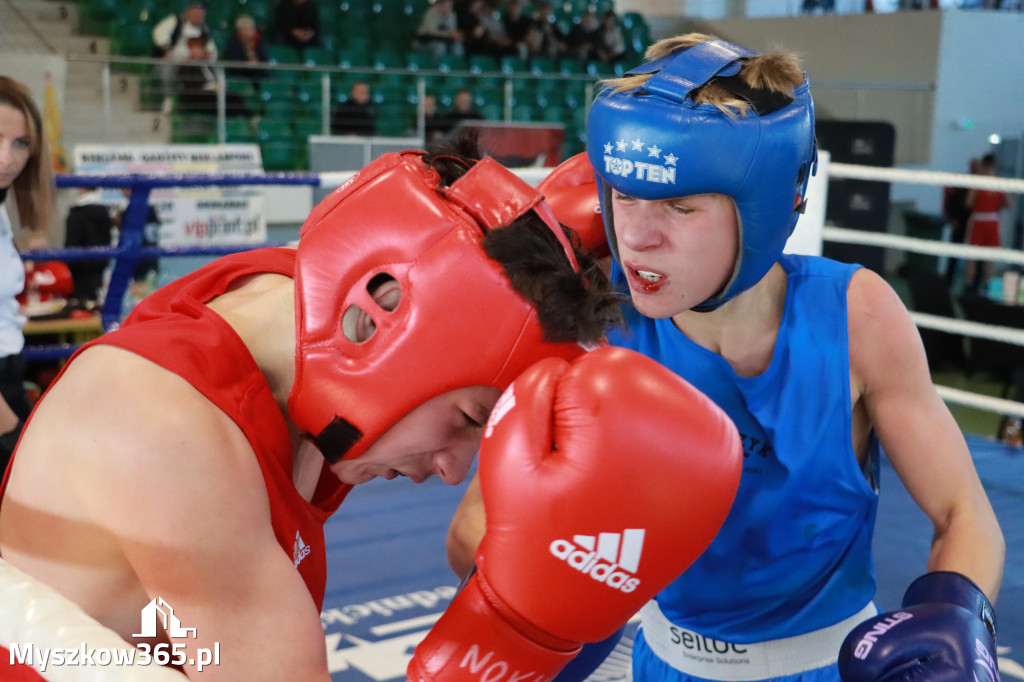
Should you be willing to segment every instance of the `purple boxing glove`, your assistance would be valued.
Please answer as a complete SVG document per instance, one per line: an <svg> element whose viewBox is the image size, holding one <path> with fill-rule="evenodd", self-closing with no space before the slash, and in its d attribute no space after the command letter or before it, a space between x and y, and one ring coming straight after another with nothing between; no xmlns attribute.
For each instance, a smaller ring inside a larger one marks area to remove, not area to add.
<svg viewBox="0 0 1024 682"><path fill-rule="evenodd" d="M930 572L915 580L905 592L902 609L879 615L860 624L847 636L841 648L838 661L842 682L999 682L995 638L995 616L992 606L981 590L963 575L953 572Z"/></svg>

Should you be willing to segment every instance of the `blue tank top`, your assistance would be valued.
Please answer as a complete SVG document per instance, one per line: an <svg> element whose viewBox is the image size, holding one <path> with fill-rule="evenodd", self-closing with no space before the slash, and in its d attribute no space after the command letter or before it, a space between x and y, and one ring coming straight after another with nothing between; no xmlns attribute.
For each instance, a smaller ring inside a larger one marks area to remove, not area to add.
<svg viewBox="0 0 1024 682"><path fill-rule="evenodd" d="M739 377L722 357L688 340L669 319L653 320L640 315L628 303L624 307L629 330L611 333L610 343L635 349L677 372L721 406L735 422L744 444L744 465L738 494L726 522L707 551L682 575L656 597L663 612L674 623L707 636L737 643L750 643L798 635L834 624L858 611L873 599L876 584L870 544L877 510L877 469L880 447L872 436L867 471L862 471L853 452L846 290L856 266L816 257L786 255L779 259L788 276L785 306L770 365L760 376ZM613 272L613 281L621 281L621 272Z"/></svg>

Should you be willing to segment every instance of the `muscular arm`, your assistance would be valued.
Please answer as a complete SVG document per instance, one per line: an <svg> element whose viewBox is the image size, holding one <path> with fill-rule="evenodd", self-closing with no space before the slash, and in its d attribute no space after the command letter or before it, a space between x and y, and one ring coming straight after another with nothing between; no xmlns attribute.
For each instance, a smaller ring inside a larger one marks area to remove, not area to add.
<svg viewBox="0 0 1024 682"><path fill-rule="evenodd" d="M923 346L914 323L894 291L876 274L866 269L856 272L848 290L851 369L854 397L862 402L870 421L904 486L933 524L934 534L927 569L959 572L970 578L994 601L1000 585L1005 552L1003 536L975 469L961 431L932 384Z"/></svg>
<svg viewBox="0 0 1024 682"><path fill-rule="evenodd" d="M75 418L51 420L48 436L72 445L66 449L66 472L85 521L109 541L110 550L93 560L120 576L133 600L119 609L135 616L119 624L112 612L100 620L130 640L139 624L138 613L148 600L159 596L171 606L183 627L196 628L197 638L177 638L172 642L185 644L188 657L195 658L198 649L219 647L221 665L204 668L200 680L329 680L320 616L289 556L284 553L274 537L265 485L255 458L237 427L181 379L121 350L99 348L87 353L117 354L116 365L110 357L94 356L109 369L105 384L89 374L88 354L76 361L57 388L93 387L92 399L82 401L82 391L52 392L42 404L52 415L73 414ZM35 422L51 416L41 409L30 427L37 433L48 424ZM135 375L134 390L116 397L130 375ZM196 676L195 666L185 666L186 675Z"/></svg>

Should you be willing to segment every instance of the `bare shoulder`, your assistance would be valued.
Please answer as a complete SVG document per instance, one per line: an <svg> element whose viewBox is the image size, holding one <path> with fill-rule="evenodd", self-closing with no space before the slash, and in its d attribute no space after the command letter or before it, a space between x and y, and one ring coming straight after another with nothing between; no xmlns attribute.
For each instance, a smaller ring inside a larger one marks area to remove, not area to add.
<svg viewBox="0 0 1024 682"><path fill-rule="evenodd" d="M873 386L902 383L909 388L908 382L930 384L927 360L917 327L906 307L893 287L874 271L863 268L856 271L849 284L847 295L850 363L854 379L866 392Z"/></svg>
<svg viewBox="0 0 1024 682"><path fill-rule="evenodd" d="M860 268L853 274L848 289L847 296L850 321L858 324L871 324L876 320L882 320L891 315L906 315L906 309L895 290L884 278L868 268Z"/></svg>
<svg viewBox="0 0 1024 682"><path fill-rule="evenodd" d="M181 525L167 516L173 510L179 520L213 512L229 513L228 509L218 509L218 491L243 486L263 493L262 477L250 447L240 429L227 416L184 379L127 350L102 345L91 348L77 358L39 404L19 449L16 463L27 471L38 468L55 472L54 483L82 505L82 512L121 537L158 533L170 538ZM249 500L238 494L235 501L261 505L266 493Z"/></svg>

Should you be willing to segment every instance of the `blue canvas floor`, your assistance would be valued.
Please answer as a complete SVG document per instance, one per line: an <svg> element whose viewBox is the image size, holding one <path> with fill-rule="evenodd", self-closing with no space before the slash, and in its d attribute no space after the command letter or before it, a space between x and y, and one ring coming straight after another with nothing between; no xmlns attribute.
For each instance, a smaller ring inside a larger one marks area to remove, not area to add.
<svg viewBox="0 0 1024 682"><path fill-rule="evenodd" d="M322 620L333 682L402 680L413 649L454 596L457 583L445 560L444 542L447 526L465 488L448 486L435 479L418 485L403 479L389 482L376 481L357 487L326 527L329 576ZM1024 679L1024 452L978 437L967 437L980 476L998 516L1007 542L1006 569L998 601L1000 664L1003 680ZM883 611L898 606L906 585L924 571L931 537L930 523L910 498L887 463L882 468L882 493L875 545L879 585L876 601ZM606 665L602 679L613 679L623 670L625 658L620 655Z"/></svg>

